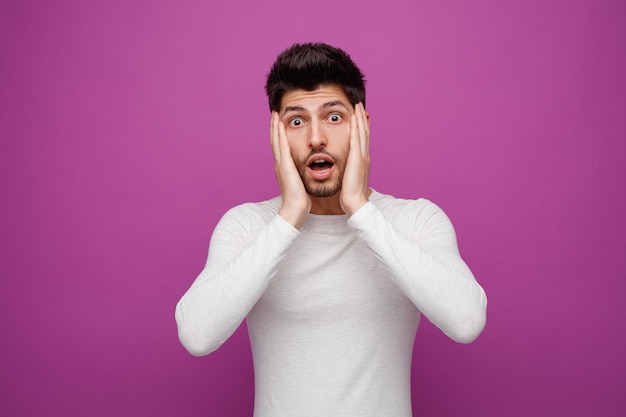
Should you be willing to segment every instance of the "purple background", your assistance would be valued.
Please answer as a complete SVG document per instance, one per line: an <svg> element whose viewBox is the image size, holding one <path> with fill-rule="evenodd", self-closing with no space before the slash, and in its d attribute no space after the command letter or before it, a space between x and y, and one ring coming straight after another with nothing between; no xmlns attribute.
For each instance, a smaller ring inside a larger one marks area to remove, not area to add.
<svg viewBox="0 0 626 417"><path fill-rule="evenodd" d="M0 173L2 178L0 316L0 416L250 416L253 396L251 361L245 329L240 329L218 352L200 359L189 356L177 341L173 307L204 265L210 235L221 214L237 203L266 199L277 193L268 136L269 114L263 90L264 77L277 53L295 41L324 41L347 49L368 78L368 109L372 116L372 187L400 197L426 197L438 203L455 222L462 254L489 295L488 324L482 336L472 345L457 345L424 320L416 340L413 370L413 393L415 416L622 416L626 408L625 199L626 2L618 1L379 1L375 2L87 1L1 1L0 7Z"/></svg>

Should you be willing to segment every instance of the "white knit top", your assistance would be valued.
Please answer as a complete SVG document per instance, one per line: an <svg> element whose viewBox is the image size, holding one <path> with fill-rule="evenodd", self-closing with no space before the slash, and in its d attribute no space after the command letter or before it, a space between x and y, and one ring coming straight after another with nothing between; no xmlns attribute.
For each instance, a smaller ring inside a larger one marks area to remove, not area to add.
<svg viewBox="0 0 626 417"><path fill-rule="evenodd" d="M335 416L356 417L411 417L410 374L413 343L421 312L447 335L458 342L471 342L485 325L486 296L459 255L452 225L442 210L427 200L401 200L373 191L369 202L349 218L345 215L309 215L298 231L276 214L282 203L278 197L262 203L249 203L231 209L220 221L212 237L206 267L177 305L176 316L181 343L194 355L208 354L219 347L247 317L255 370L255 417L309 417Z"/></svg>

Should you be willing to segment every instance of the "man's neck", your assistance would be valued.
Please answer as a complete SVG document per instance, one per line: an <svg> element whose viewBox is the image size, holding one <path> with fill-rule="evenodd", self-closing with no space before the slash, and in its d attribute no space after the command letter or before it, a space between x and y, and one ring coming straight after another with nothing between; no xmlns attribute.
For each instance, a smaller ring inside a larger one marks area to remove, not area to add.
<svg viewBox="0 0 626 417"><path fill-rule="evenodd" d="M345 214L340 204L339 195L335 195L337 196L319 198L321 197L311 197L312 203L310 213L320 215L340 215Z"/></svg>

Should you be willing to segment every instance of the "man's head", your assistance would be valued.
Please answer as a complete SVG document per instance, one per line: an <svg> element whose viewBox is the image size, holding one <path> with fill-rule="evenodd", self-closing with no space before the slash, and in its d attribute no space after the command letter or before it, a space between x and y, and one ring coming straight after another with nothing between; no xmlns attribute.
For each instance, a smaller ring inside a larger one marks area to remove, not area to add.
<svg viewBox="0 0 626 417"><path fill-rule="evenodd" d="M290 91L297 90L313 91L322 86L335 86L340 88L353 106L360 102L365 104L365 83L363 73L343 50L321 43L306 43L304 44L295 44L281 53L277 58L268 75L265 87L269 102L270 110L280 112L284 94Z"/></svg>

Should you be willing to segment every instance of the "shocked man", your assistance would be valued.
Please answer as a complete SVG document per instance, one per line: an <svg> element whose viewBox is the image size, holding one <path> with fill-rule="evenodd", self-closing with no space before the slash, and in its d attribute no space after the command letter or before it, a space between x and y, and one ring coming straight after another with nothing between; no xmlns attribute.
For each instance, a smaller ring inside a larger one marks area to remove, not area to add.
<svg viewBox="0 0 626 417"><path fill-rule="evenodd" d="M324 44L297 44L280 53L267 78L266 89L271 111L270 138L281 195L263 202L242 204L227 212L214 230L206 266L176 306L176 317L180 340L192 355L206 355L218 348L246 318L252 347L255 376L255 417L386 416L411 417L410 371L414 338L422 314L453 340L466 344L476 339L486 323L486 295L459 254L454 229L442 210L426 199L401 200L374 190L368 186L369 166L370 117L365 108L365 87L363 74L343 50Z"/></svg>

